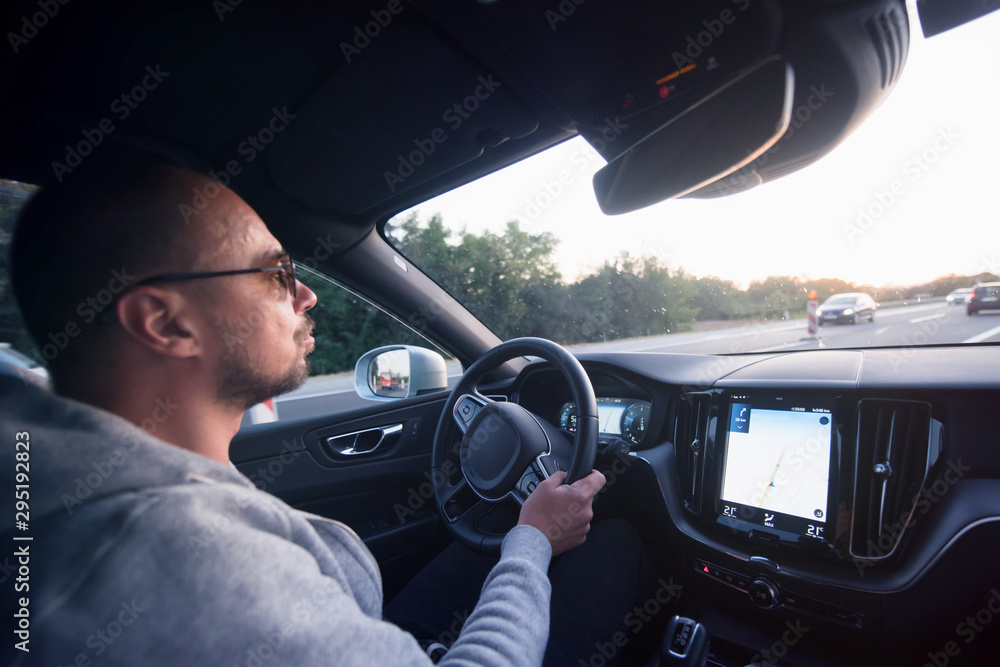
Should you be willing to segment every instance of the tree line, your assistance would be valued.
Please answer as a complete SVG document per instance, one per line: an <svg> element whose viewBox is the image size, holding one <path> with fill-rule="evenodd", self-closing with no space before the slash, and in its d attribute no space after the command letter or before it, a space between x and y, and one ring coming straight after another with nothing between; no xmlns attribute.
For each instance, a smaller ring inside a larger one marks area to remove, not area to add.
<svg viewBox="0 0 1000 667"><path fill-rule="evenodd" d="M439 214L423 223L413 214L387 232L388 240L504 339L526 335L546 337L564 344L588 343L690 330L698 321L739 320L771 320L804 315L809 293L815 290L820 301L834 293L860 291L871 293L879 302L906 299L922 293L941 297L957 287L969 287L976 279L997 280L990 273L972 277L951 275L909 288L877 288L833 278L805 280L789 276L772 276L751 283L744 289L721 277L695 277L680 269L671 269L655 256L635 258L626 253L605 261L597 270L574 281L564 281L552 258L558 240L549 232L534 234L523 230L517 221L508 222L502 234L447 230Z"/></svg>

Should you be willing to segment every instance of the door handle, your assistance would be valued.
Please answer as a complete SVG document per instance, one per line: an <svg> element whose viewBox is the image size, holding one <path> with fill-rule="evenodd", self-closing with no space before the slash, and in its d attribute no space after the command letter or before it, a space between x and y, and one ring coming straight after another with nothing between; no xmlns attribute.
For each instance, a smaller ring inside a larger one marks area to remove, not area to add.
<svg viewBox="0 0 1000 667"><path fill-rule="evenodd" d="M370 454L388 440L393 442L403 431L402 423L388 426L376 427L339 435L326 438L325 441L327 445L334 454L340 456L353 456Z"/></svg>

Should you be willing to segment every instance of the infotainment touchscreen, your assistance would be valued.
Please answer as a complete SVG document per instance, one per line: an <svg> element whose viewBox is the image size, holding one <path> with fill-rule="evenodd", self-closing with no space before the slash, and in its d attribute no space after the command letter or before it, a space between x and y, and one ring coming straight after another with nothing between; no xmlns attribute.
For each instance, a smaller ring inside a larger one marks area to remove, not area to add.
<svg viewBox="0 0 1000 667"><path fill-rule="evenodd" d="M722 522L755 524L777 535L784 532L799 536L832 539L827 533L831 501L830 494L831 451L833 439L832 415L830 409L817 403L802 403L790 398L736 395L731 402L720 495L720 511Z"/></svg>

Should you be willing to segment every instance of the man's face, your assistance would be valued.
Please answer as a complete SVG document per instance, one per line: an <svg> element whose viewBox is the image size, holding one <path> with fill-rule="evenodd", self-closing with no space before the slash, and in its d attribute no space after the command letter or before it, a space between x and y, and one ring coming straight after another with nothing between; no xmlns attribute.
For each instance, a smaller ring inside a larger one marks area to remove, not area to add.
<svg viewBox="0 0 1000 667"><path fill-rule="evenodd" d="M313 322L306 312L316 304L316 294L300 283L294 298L285 285L280 272L263 272L213 278L190 285L209 323L205 338L206 358L215 361L218 400L244 410L273 396L293 390L302 384L308 376L307 356L315 346L311 333ZM289 262L282 248L253 210L233 193L225 191L213 203L213 217L201 215L206 225L197 236L200 247L194 249L198 259L197 271L221 271L273 266Z"/></svg>

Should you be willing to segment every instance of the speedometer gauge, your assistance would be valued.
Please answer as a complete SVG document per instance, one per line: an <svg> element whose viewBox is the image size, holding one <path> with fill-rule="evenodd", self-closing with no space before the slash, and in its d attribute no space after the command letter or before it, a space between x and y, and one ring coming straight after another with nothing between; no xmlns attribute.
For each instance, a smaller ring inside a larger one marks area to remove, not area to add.
<svg viewBox="0 0 1000 667"><path fill-rule="evenodd" d="M624 414L622 420L622 435L624 439L633 444L637 444L641 442L646 431L651 413L650 405L643 403L635 403L628 408Z"/></svg>
<svg viewBox="0 0 1000 667"><path fill-rule="evenodd" d="M559 417L560 428L565 431L576 432L577 428L578 416L576 405L574 402L568 402L561 409Z"/></svg>

